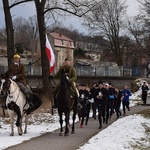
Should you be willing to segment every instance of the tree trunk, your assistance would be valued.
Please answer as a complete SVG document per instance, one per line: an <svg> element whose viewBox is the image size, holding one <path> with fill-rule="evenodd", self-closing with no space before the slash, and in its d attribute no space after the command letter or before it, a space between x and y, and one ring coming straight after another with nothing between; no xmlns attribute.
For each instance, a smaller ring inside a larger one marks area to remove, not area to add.
<svg viewBox="0 0 150 150"><path fill-rule="evenodd" d="M48 77L49 75L49 64L48 59L46 53L46 30L44 18L44 12L45 0L43 0L40 2L37 0L35 0L35 4L37 12L37 18L39 29L40 42L41 52L41 59L42 69L42 73L43 89L43 95L45 99L46 100L47 100L51 99L52 91L52 87L51 82L50 82Z"/></svg>
<svg viewBox="0 0 150 150"><path fill-rule="evenodd" d="M3 0L3 4L5 17L6 28L7 38L7 50L8 64L8 68L12 62L13 57L14 53L14 33L12 19L9 6L9 1L7 0Z"/></svg>

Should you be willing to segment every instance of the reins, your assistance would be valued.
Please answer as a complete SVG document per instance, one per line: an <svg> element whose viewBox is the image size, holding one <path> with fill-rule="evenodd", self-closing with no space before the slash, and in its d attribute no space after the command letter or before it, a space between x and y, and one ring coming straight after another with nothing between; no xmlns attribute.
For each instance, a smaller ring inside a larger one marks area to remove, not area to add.
<svg viewBox="0 0 150 150"><path fill-rule="evenodd" d="M9 93L9 95L15 93L17 89L17 85L16 88L12 93L7 92Z"/></svg>

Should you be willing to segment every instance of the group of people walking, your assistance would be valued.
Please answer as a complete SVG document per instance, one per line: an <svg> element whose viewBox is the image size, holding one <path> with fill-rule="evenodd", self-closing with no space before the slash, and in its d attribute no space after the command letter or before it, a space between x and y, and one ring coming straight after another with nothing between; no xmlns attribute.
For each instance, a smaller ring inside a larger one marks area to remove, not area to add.
<svg viewBox="0 0 150 150"><path fill-rule="evenodd" d="M74 98L75 102L75 106L77 106L80 112L80 117L82 117L81 126L82 128L83 126L84 117L86 116L86 120L85 124L87 125L89 116L89 113L92 106L93 114L93 118L96 119L96 113L98 112L99 129L100 128L102 127L102 123L108 123L108 119L110 119L113 113L116 112L116 117L119 118L122 114L120 108L122 102L123 110L123 115L126 115L126 108L129 112L130 110L129 103L130 105L129 97L131 96L131 92L125 84L122 90L120 88L116 86L111 86L113 85L109 82L110 83L104 83L100 81L97 83L93 83L93 87L90 89L87 85L83 84L81 84L77 86L75 84L77 77L75 69L71 65L71 61L67 58L66 58L63 65L54 76L55 77L60 77L62 69L67 73L68 77L68 82L70 86L70 90L72 95ZM10 77L13 79L12 80L16 81L18 85L25 95L30 107L33 107L32 98L32 91L26 86L25 81L25 71L24 67L20 62L20 56L16 53L13 57L13 62L6 73L0 75L3 77ZM147 93L149 89L145 81L142 86L142 98L144 105L146 105ZM59 91L60 85L59 83L55 88L54 93L53 91L54 97L54 108L57 107L55 100L57 94L55 94Z"/></svg>
<svg viewBox="0 0 150 150"><path fill-rule="evenodd" d="M106 123L107 124L109 119L110 119L114 112L116 113L116 117L119 118L122 114L120 108L122 102L123 110L123 115L126 115L126 108L129 112L130 110L129 103L129 97L131 96L131 92L128 88L127 85L124 85L123 89L119 89L119 87L115 86L114 88L110 82L108 83L102 83L100 80L98 83L94 83L92 88L90 90L88 86L84 84L80 84L78 87L79 93L79 101L82 105L82 113L83 117L86 117L86 121L85 123L87 126L87 123L89 115L90 108L92 107L93 113L93 117L95 120L97 115L99 123L99 128L103 127L102 126L102 123ZM81 126L79 127L83 127L83 120L81 122ZM98 115L95 114L98 112Z"/></svg>

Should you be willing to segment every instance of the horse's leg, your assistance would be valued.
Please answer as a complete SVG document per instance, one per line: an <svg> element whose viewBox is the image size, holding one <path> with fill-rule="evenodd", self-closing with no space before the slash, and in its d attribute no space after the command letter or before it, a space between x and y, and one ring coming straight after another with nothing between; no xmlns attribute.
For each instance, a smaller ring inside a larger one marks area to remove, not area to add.
<svg viewBox="0 0 150 150"><path fill-rule="evenodd" d="M65 115L65 120L66 126L65 127L65 131L64 135L67 136L68 136L69 130L68 126L69 122L69 116L70 112L66 112Z"/></svg>
<svg viewBox="0 0 150 150"><path fill-rule="evenodd" d="M73 121L72 125L72 129L71 133L74 134L75 132L75 121L77 112L77 108L74 108L73 113L73 118L72 116Z"/></svg>
<svg viewBox="0 0 150 150"><path fill-rule="evenodd" d="M17 116L16 127L17 125L18 130L18 134L21 135L22 135L22 118L20 109L18 105L13 106L15 107L14 111L16 112Z"/></svg>
<svg viewBox="0 0 150 150"><path fill-rule="evenodd" d="M25 118L25 123L24 134L28 133L27 132L27 128L28 120L28 115L26 113Z"/></svg>
<svg viewBox="0 0 150 150"><path fill-rule="evenodd" d="M63 125L62 113L61 112L57 112L59 113L60 121L59 119L60 125L60 132L59 136L62 136L63 134L63 130L62 123Z"/></svg>
<svg viewBox="0 0 150 150"><path fill-rule="evenodd" d="M10 136L14 136L14 112L10 110L8 110L8 111L10 118L11 127L11 131Z"/></svg>
<svg viewBox="0 0 150 150"><path fill-rule="evenodd" d="M22 120L21 122L22 117L21 117L19 122L19 126L17 126L18 130L18 134L21 135L22 135Z"/></svg>

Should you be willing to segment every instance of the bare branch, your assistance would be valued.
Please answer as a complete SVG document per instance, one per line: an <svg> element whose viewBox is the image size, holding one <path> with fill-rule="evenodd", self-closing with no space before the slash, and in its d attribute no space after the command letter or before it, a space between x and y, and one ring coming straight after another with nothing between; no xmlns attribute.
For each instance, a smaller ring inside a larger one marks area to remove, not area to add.
<svg viewBox="0 0 150 150"><path fill-rule="evenodd" d="M29 2L34 1L35 0L25 0L21 1L17 1L8 7L10 8L10 9L16 6L17 5Z"/></svg>

